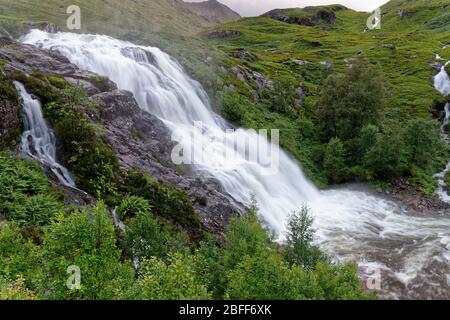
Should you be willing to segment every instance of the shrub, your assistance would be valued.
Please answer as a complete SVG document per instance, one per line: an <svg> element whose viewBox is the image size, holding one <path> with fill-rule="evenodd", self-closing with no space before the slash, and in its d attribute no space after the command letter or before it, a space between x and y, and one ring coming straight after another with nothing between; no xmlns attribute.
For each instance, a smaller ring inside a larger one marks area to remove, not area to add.
<svg viewBox="0 0 450 320"><path fill-rule="evenodd" d="M188 256L178 253L170 256L170 264L166 265L164 262L156 258L152 258L143 262L141 267L138 281L141 288L144 299L157 300L206 300L212 298L205 287L202 283L195 271L195 262L192 256Z"/></svg>
<svg viewBox="0 0 450 320"><path fill-rule="evenodd" d="M135 171L131 171L124 175L124 182L121 188L122 193L141 197L149 201L155 215L162 218L168 219L185 227L192 231L195 236L198 236L202 233L200 219L186 193L173 186L156 182L141 172Z"/></svg>
<svg viewBox="0 0 450 320"><path fill-rule="evenodd" d="M121 263L120 258L121 254L116 245L114 226L103 204L100 203L89 212L77 209L68 216L60 215L52 224L45 235L43 247L45 263L49 280L50 299L110 299L119 298L132 284L134 276L130 263ZM80 290L74 289L68 290L66 283L68 279L67 268L70 266L76 266L80 268L82 282Z"/></svg>
<svg viewBox="0 0 450 320"><path fill-rule="evenodd" d="M125 196L121 204L117 209L116 213L120 219L124 219L127 217L132 217L143 214L150 214L151 208L147 200L140 197L134 196Z"/></svg>
<svg viewBox="0 0 450 320"><path fill-rule="evenodd" d="M254 103L249 100L243 96L235 92L227 90L224 94L222 100L222 112L225 117L229 120L240 124L244 118L249 105Z"/></svg>
<svg viewBox="0 0 450 320"><path fill-rule="evenodd" d="M53 216L63 209L63 204L59 199L59 195L51 189L47 178L36 163L5 154L0 154L0 213L4 215L9 220L14 220L20 225L30 225L41 226L48 224Z"/></svg>

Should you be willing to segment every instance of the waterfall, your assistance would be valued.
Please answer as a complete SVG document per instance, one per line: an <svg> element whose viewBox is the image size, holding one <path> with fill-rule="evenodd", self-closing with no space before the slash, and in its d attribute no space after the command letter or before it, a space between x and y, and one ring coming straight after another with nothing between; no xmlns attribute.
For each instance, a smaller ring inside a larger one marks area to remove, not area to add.
<svg viewBox="0 0 450 320"><path fill-rule="evenodd" d="M445 69L446 66L450 64L449 60L441 69L439 73L434 77L434 85L437 90L445 97L450 96L450 79ZM449 161L444 171L436 175L438 182L438 189L437 193L442 200L450 204L450 196L448 192L448 187L445 178L446 174L450 171L450 161ZM442 129L443 133L443 137L446 141L450 143L450 140L447 133L444 131L444 127L449 123L450 119L450 102L447 102L444 109L445 113Z"/></svg>
<svg viewBox="0 0 450 320"><path fill-rule="evenodd" d="M55 137L53 132L48 126L43 116L40 101L34 98L28 93L23 85L18 82L13 82L20 96L25 121L25 129L21 139L21 152L26 156L31 157L50 169L63 185L70 187L75 187L75 183L68 170L59 164L56 160L56 156Z"/></svg>
<svg viewBox="0 0 450 320"><path fill-rule="evenodd" d="M384 296L396 297L405 296L418 285L422 288L420 294L450 297L450 279L443 281L450 272L450 219L446 217L408 215L406 210L392 201L360 188L346 188L337 190L319 191L304 175L298 163L263 136L249 130L241 129L230 131L226 121L212 111L206 94L200 85L189 77L174 59L157 48L136 45L106 36L65 33L51 34L37 30L33 30L20 40L45 49L57 50L80 68L108 77L122 89L131 91L142 109L158 116L174 134L173 138L181 145L196 155L201 152L194 148L192 136L200 136L200 144L209 144L208 153L193 165L196 174L205 177L212 177L220 181L226 192L242 203L249 204L255 198L260 209L260 213L267 225L279 235L283 236L287 216L305 203L313 210L317 244L338 261L358 261L362 269L381 269L384 279L382 287ZM277 173L270 173L270 169L258 159L247 159L245 151L235 150L231 157L224 157L236 140L246 141L250 148L262 147L267 150L279 151L279 169ZM436 289L435 282L440 282L440 287Z"/></svg>

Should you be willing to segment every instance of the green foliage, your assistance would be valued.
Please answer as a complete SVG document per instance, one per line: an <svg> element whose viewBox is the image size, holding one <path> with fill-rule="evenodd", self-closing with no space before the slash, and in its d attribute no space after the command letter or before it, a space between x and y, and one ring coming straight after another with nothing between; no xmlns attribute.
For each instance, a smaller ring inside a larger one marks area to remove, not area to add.
<svg viewBox="0 0 450 320"><path fill-rule="evenodd" d="M373 176L382 180L403 175L408 167L408 156L403 139L402 127L396 125L392 128L386 128L385 132L378 134L376 141L372 148L368 151L364 157L364 162L365 166Z"/></svg>
<svg viewBox="0 0 450 320"><path fill-rule="evenodd" d="M339 75L332 75L325 81L318 104L318 123L326 140L336 137L347 140L358 136L361 129L369 124L379 124L384 104L383 100L385 94L384 77L379 67L371 65L368 60L362 57L357 57L351 63L351 67L346 70L345 74Z"/></svg>
<svg viewBox="0 0 450 320"><path fill-rule="evenodd" d="M180 232L174 230L164 223L160 221L149 211L144 211L136 214L136 217L129 222L125 238L128 255L140 260L151 257L166 258L170 252L189 251L189 242L187 236Z"/></svg>
<svg viewBox="0 0 450 320"><path fill-rule="evenodd" d="M294 116L298 116L299 105L298 100L298 94L293 84L291 79L287 77L281 77L274 81L273 88L271 91L271 98L272 96L271 106L272 110Z"/></svg>
<svg viewBox="0 0 450 320"><path fill-rule="evenodd" d="M331 178L333 182L337 183L341 182L345 179L346 173L345 155L344 146L342 142L339 138L334 138L329 141L326 147L324 156L323 165L324 170L327 176Z"/></svg>
<svg viewBox="0 0 450 320"><path fill-rule="evenodd" d="M412 163L422 167L427 167L433 159L437 156L440 149L444 149L439 134L437 122L423 119L415 119L408 122L405 132L405 141L409 149Z"/></svg>
<svg viewBox="0 0 450 320"><path fill-rule="evenodd" d="M163 261L153 258L143 262L141 267L138 281L139 285L142 289L143 298L153 300L206 300L211 297L206 288L202 283L195 271L195 262L192 257L177 253L170 256L170 264L166 265Z"/></svg>
<svg viewBox="0 0 450 320"><path fill-rule="evenodd" d="M141 197L149 201L155 215L159 217L167 219L191 230L193 234L201 235L201 226L199 217L186 193L173 186L156 182L141 172L135 171L129 171L124 178L124 183L121 189L122 193Z"/></svg>
<svg viewBox="0 0 450 320"><path fill-rule="evenodd" d="M222 105L222 112L226 118L237 123L241 123L247 111L246 105L253 103L243 96L233 91L228 90L223 94Z"/></svg>
<svg viewBox="0 0 450 320"><path fill-rule="evenodd" d="M310 215L308 206L303 206L300 211L294 213L289 217L287 225L286 246L283 253L286 261L292 265L294 264L299 266L306 270L314 270L319 261L326 262L327 260L326 256L322 253L318 247L312 245L315 230L312 229L313 219Z"/></svg>
<svg viewBox="0 0 450 320"><path fill-rule="evenodd" d="M27 225L42 226L49 223L52 217L62 210L63 206L57 193L51 189L47 178L37 164L30 161L26 161L10 155L1 153L0 156L0 214L4 215L7 219L16 221L20 225Z"/></svg>
<svg viewBox="0 0 450 320"><path fill-rule="evenodd" d="M120 252L116 246L114 227L103 204L99 203L97 207L92 208L89 212L77 209L68 216L61 215L53 222L45 236L43 247L43 254L47 268L46 272L50 282L51 299L111 299L120 298L123 292L131 286L134 277L131 265L120 262ZM79 266L81 273L81 289L68 289L66 283L70 275L66 272L69 266Z"/></svg>
<svg viewBox="0 0 450 320"><path fill-rule="evenodd" d="M230 221L225 237L226 237L226 250L224 254L224 262L226 269L233 269L247 256L254 256L260 251L268 250L268 248L271 243L271 238L267 233L267 232L262 226L257 216L257 208L255 206L248 211L241 218Z"/></svg>
<svg viewBox="0 0 450 320"><path fill-rule="evenodd" d="M119 218L123 220L128 217L133 217L141 214L145 215L146 214L150 214L151 208L147 200L140 197L134 196L125 196L125 197L119 207L118 207L116 212Z"/></svg>
<svg viewBox="0 0 450 320"><path fill-rule="evenodd" d="M9 300L37 300L37 294L33 292L26 288L25 284L25 280L21 276L13 282L10 282L0 277L0 301Z"/></svg>

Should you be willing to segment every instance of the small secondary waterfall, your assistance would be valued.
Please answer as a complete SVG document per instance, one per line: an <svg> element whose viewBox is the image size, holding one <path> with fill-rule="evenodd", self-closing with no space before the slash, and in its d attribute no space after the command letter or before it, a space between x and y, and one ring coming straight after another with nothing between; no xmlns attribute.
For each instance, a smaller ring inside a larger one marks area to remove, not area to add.
<svg viewBox="0 0 450 320"><path fill-rule="evenodd" d="M56 156L55 137L52 130L48 126L43 116L40 101L34 98L28 93L23 85L18 82L14 82L16 88L20 96L25 120L25 130L22 136L21 147L21 152L25 155L37 160L51 170L63 185L71 187L75 187L75 183L68 170L59 164L56 160Z"/></svg>
<svg viewBox="0 0 450 320"><path fill-rule="evenodd" d="M442 66L441 70L434 78L434 83L435 87L443 96L447 97L450 93L450 79L445 69L446 66L450 64L449 60L444 66ZM443 172L436 175L438 182L439 187L438 192L439 195L442 200L450 204L450 196L447 189L448 187L445 181L445 176L450 170L450 160L446 168ZM449 123L450 119L450 102L447 102L445 106L445 115L442 129ZM443 136L446 141L450 143L450 140L447 133L443 132Z"/></svg>
<svg viewBox="0 0 450 320"><path fill-rule="evenodd" d="M51 34L37 30L33 30L21 39L25 43L48 49L57 50L79 67L107 77L116 83L118 87L132 92L141 108L159 117L174 134L174 139L195 155L200 155L194 167L196 174L206 177L213 177L220 181L226 191L238 201L249 204L253 198L258 202L261 215L270 227L281 236L285 230L286 217L307 202L314 214L317 243L338 261L358 261L362 270L380 270L383 297L441 297L450 298L450 218L434 216L424 217L411 214L392 201L372 194L369 190L350 188L337 190L319 191L306 179L297 162L262 136L248 130L229 131L226 121L212 111L206 94L200 85L189 77L175 60L157 48L141 46L100 35L89 35L66 33ZM259 159L247 159L245 151L238 150L229 157L224 156L236 140L246 141L247 147L279 151L279 171L275 173ZM202 158L195 147L195 143L208 144L208 153ZM201 141L188 138L196 135ZM202 125L195 125L200 120Z"/></svg>

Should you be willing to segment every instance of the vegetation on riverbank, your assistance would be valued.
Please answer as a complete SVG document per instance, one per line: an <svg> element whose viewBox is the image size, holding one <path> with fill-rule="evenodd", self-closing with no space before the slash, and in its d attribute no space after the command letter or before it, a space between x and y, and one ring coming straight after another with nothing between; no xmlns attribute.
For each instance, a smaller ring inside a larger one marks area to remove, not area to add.
<svg viewBox="0 0 450 320"><path fill-rule="evenodd" d="M118 208L118 214L124 218L125 229L116 229L107 207L101 202L86 208L64 207L62 201L51 188L46 177L37 165L6 153L1 153L0 181L2 200L0 216L0 299L221 299L368 299L374 296L365 294L356 275L356 265L333 265L312 244L311 222L306 207L291 220L289 242L281 249L258 220L256 207L229 224L221 247L209 235L200 242L191 242L186 234L173 226L157 212L158 202L151 206L146 199L134 196L126 196ZM66 272L71 265L81 272L81 287L70 289L66 285L71 274ZM24 207L24 195L29 201L34 201L37 205Z"/></svg>

